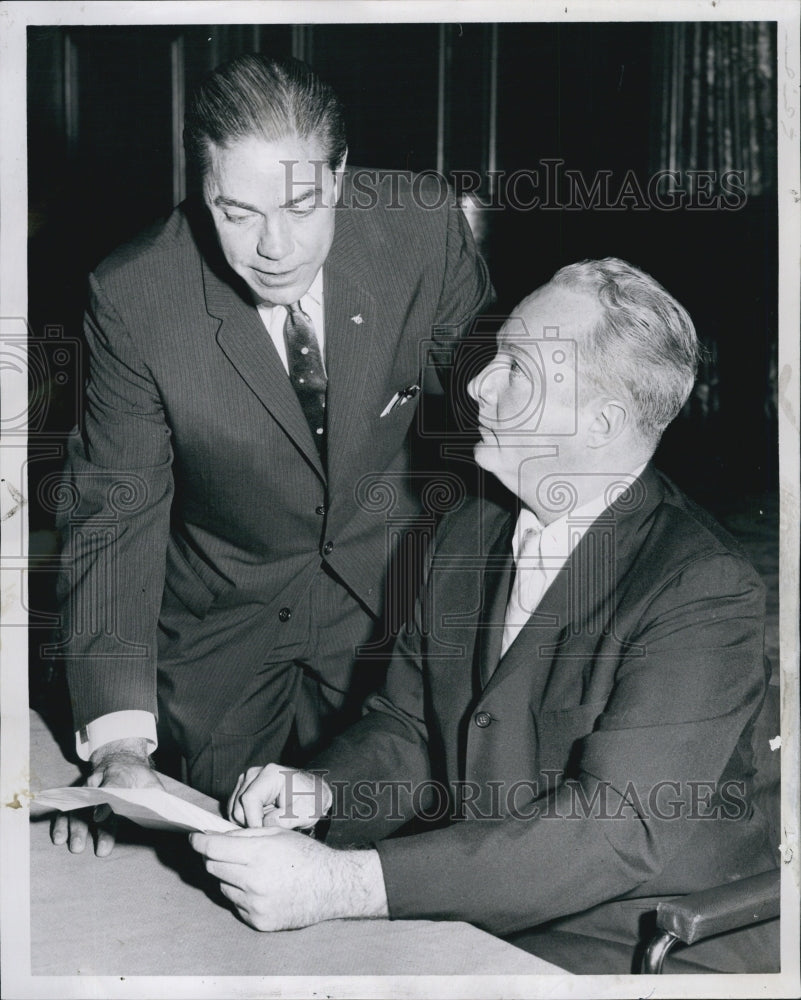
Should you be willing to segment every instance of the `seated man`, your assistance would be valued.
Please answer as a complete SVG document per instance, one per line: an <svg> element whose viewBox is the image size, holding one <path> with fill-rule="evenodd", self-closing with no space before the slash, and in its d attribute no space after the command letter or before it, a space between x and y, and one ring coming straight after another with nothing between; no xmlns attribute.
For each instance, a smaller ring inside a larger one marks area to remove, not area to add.
<svg viewBox="0 0 801 1000"><path fill-rule="evenodd" d="M314 761L314 774L268 766L242 775L229 803L232 817L249 829L226 835L193 834L190 840L245 921L262 930L296 927L341 916L466 920L576 972L631 972L638 944L659 900L776 867L765 821L750 800L751 726L764 697L763 585L732 539L648 463L662 432L683 406L692 388L699 349L687 312L650 277L617 259L569 265L523 302L500 330L497 355L469 386L480 412L476 460L519 498L519 515L484 499L468 500L442 523L413 626L399 637L385 687L367 701L364 716ZM740 948L737 934L693 948L695 966L735 970ZM311 826L330 807L326 844L285 828Z"/></svg>

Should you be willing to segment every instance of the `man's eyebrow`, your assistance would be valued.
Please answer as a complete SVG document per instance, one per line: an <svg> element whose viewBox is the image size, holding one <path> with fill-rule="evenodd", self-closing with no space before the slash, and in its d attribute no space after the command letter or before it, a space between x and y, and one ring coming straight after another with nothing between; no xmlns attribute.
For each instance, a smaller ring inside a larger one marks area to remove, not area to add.
<svg viewBox="0 0 801 1000"><path fill-rule="evenodd" d="M315 201L321 197L323 193L322 188L318 185L310 184L309 187L293 198L282 203L282 207L292 207L308 200L311 196L315 196Z"/></svg>
<svg viewBox="0 0 801 1000"><path fill-rule="evenodd" d="M258 208L247 203L238 201L238 200L219 195L214 200L214 205L220 207L220 206L235 207L248 211L256 213L261 212Z"/></svg>
<svg viewBox="0 0 801 1000"><path fill-rule="evenodd" d="M308 188L304 190L293 198L283 203L281 207L290 208L302 203L313 196L317 199L321 197L323 192L321 187L310 184ZM261 214L261 210L257 207L241 201L221 195L218 195L214 200L213 204L218 207L235 207L245 211Z"/></svg>
<svg viewBox="0 0 801 1000"><path fill-rule="evenodd" d="M518 354L526 354L525 347L526 340L520 334L514 335L502 335L498 340L498 348Z"/></svg>

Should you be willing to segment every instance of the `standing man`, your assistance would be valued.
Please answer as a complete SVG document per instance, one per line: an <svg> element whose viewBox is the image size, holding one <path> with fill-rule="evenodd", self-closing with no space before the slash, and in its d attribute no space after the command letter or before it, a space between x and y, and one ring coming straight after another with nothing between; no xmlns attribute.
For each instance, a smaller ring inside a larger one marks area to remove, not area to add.
<svg viewBox="0 0 801 1000"><path fill-rule="evenodd" d="M221 835L191 834L191 842L244 920L261 930L283 929L341 916L467 920L576 973L630 973L640 935L660 900L777 867L765 818L751 798L751 726L766 691L763 658L764 586L731 537L653 468L649 461L663 430L678 413L692 389L698 349L691 318L652 278L616 259L565 267L522 303L500 331L497 356L470 385L480 411L476 461L518 496L519 512L471 499L443 520L412 633L400 634L383 691L368 698L366 714L314 762L315 774L270 766L245 773L232 793L231 816L249 829ZM696 968L764 972L774 967L770 928L755 927L692 947ZM333 804L326 844L283 828L311 826ZM431 826L391 836L416 817ZM353 844L374 849L333 850Z"/></svg>
<svg viewBox="0 0 801 1000"><path fill-rule="evenodd" d="M92 275L85 329L91 357L84 424L70 446L66 476L72 504L61 519L65 550L61 589L68 677L79 756L92 763L91 784L151 785L150 755L161 739L177 746L192 785L216 796L228 791L244 767L266 759L300 760L337 729L363 691L354 674L358 648L372 641L389 596L384 589L390 561L385 505L371 503L371 487L392 495L392 519L410 524L421 507L410 478L409 434L423 382L424 344L451 347L493 294L486 270L455 200L402 174L350 173L341 107L334 93L304 64L247 54L221 67L200 86L187 111L186 150L203 178L202 204L184 203L163 224L113 253ZM81 851L87 828L61 817L53 838Z"/></svg>

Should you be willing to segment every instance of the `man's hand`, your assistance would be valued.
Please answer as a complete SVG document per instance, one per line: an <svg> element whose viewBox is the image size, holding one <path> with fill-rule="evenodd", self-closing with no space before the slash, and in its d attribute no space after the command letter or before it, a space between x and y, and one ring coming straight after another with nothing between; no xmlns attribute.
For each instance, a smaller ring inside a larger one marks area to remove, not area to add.
<svg viewBox="0 0 801 1000"><path fill-rule="evenodd" d="M294 929L330 919L388 917L387 900L379 856L375 850L335 850L295 832L270 827L239 830L224 834L189 834L190 845L204 857L207 871L220 880L220 889L246 923L261 931Z"/></svg>
<svg viewBox="0 0 801 1000"><path fill-rule="evenodd" d="M332 791L322 776L273 764L269 764L263 768L253 767L240 776L228 803L228 811L230 819L242 826L254 828L275 826L287 829L307 829L313 827L330 809L333 799Z"/></svg>
<svg viewBox="0 0 801 1000"><path fill-rule="evenodd" d="M91 761L94 770L86 782L87 786L94 787L108 786L130 788L163 787L152 767L147 751L148 741L141 739L125 739L106 744L92 754ZM67 843L71 853L81 853L84 849L89 836L90 820L84 810L69 812L56 815L51 827L51 841L57 845ZM93 810L92 820L96 828L95 852L98 857L105 857L111 853L115 842L116 820L108 805L101 805Z"/></svg>

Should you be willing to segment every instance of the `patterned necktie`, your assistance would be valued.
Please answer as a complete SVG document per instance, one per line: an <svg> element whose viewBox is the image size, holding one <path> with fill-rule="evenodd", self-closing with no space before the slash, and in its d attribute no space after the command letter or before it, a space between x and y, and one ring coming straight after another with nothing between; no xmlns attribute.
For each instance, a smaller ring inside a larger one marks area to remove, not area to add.
<svg viewBox="0 0 801 1000"><path fill-rule="evenodd" d="M290 379L302 407L321 457L324 461L325 443L325 412L327 379L319 345L313 324L298 302L288 306L284 329Z"/></svg>
<svg viewBox="0 0 801 1000"><path fill-rule="evenodd" d="M544 568L541 551L542 531L529 527L523 534L516 560L516 573L506 611L501 652L502 658L539 604L547 585L548 579Z"/></svg>

